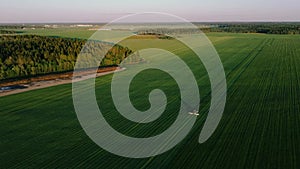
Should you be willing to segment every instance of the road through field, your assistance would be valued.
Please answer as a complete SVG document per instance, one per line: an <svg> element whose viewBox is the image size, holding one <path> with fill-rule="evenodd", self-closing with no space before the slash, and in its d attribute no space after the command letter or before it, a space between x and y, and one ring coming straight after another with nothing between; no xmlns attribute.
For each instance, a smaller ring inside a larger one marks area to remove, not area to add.
<svg viewBox="0 0 300 169"><path fill-rule="evenodd" d="M85 80L92 78L94 78L94 74L89 73L91 74L84 73L84 74L79 76L79 77L74 78L74 80L70 79L63 79L47 80L35 82L29 85L28 84L26 88L4 91L0 92L0 97L15 94L21 93L34 90L46 88L60 85L67 84L74 82L77 82ZM112 71L105 72L99 73L96 74L96 77L99 77L117 72L123 71L126 69L124 68L117 68L116 70Z"/></svg>

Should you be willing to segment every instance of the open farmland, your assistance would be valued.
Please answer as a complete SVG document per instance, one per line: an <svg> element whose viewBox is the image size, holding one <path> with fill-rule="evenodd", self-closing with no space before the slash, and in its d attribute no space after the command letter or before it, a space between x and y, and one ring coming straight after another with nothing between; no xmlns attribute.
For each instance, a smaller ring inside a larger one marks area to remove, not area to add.
<svg viewBox="0 0 300 169"><path fill-rule="evenodd" d="M86 39L88 38L95 33L95 30L90 30L86 28L63 28L45 29L38 28L36 29L28 29L24 30L20 29L12 29L16 31L22 32L22 34L27 34L45 36L55 36L73 38Z"/></svg>
<svg viewBox="0 0 300 169"><path fill-rule="evenodd" d="M63 85L4 97L0 97L0 121L1 125L0 136L1 143L0 162L0 168L220 168L224 169L241 168L275 168L296 169L300 167L300 102L300 36L215 33L207 34L217 49L225 68L228 88L226 108L222 120L213 136L203 144L198 144L198 138L209 108L210 88L209 80L203 67L194 67L193 64L198 65L192 53L187 50L176 45L167 45L165 40L145 39L145 46L159 46L173 51L181 57L195 72L201 95L200 115L193 129L186 138L178 146L163 154L152 158L140 159L132 159L116 156L100 148L88 138L82 129L78 121L73 107L72 98L71 84ZM115 109L111 109L113 104L110 94L110 83L112 75L101 77L96 80L96 91L99 104L108 122L119 131L128 135L138 137L148 137L162 132L173 122L177 115L178 105L180 101L174 92L176 88L175 82L165 73L155 70L150 70L142 73L135 78L131 87L131 99L136 108L143 110L150 106L148 100L142 98L153 89L160 88L165 91L169 101L167 110L158 120L149 124L137 124L124 119ZM144 48L141 44L132 39L125 42L128 47ZM148 84L141 88L137 88L143 83Z"/></svg>

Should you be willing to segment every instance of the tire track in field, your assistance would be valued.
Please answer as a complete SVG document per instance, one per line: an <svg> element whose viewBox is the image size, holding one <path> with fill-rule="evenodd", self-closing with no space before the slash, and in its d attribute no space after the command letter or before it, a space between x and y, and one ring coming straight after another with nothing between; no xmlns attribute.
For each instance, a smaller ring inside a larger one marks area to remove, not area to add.
<svg viewBox="0 0 300 169"><path fill-rule="evenodd" d="M263 48L260 47L268 41L266 40L264 40L255 47L246 57L227 74L227 77L231 75L231 73L234 78L233 80L228 80L232 83L229 83L228 87L228 91L231 89L235 81L237 81L244 72L255 59L263 49ZM202 130L197 130L195 129L200 129L200 126L204 125L201 123L196 123L193 130L189 133L195 137L188 137L186 140L186 142L193 142L191 141L197 139L198 135L197 133ZM210 95L210 91L209 94L205 95L203 100L206 100ZM186 156L186 159L180 159L186 162L189 157L190 156ZM238 70L241 69L237 74L237 75L232 72L236 71ZM208 107L208 102L206 105L202 104L203 107ZM203 121L203 118L205 117L202 116L200 121ZM197 161L194 161L190 163L192 164L193 162L197 163ZM217 127L220 128L221 128L221 126ZM196 158L195 160L197 160Z"/></svg>
<svg viewBox="0 0 300 169"><path fill-rule="evenodd" d="M219 128L223 128L223 129L219 135L223 135L223 133L231 133L227 131L238 131L238 129L242 128L244 125L249 123L250 119L242 113L236 113L231 115L231 117L235 115L237 117L233 118L230 118L226 124L224 122L224 128L221 124ZM214 153L215 154L219 154L215 158L216 162L221 160L222 161L230 160L230 157L234 156L235 151L231 148L239 144L238 140L235 137L235 135L229 135L223 138L227 140L232 140L229 147L223 146L219 146L222 148L215 151L219 151ZM243 90L243 94L239 93L238 95L242 95L240 99L240 101L246 99L248 104L251 105L255 104L259 100L254 100L253 98L249 100L247 97L249 94L246 93L251 93L250 88L245 89L247 90ZM249 61L249 62L244 64L245 66L244 68L238 76L239 77L233 79L236 81L240 79L241 75L245 73L245 71L249 71L249 65L253 63L256 57L260 54L262 50L258 50L254 55L254 59ZM231 109L234 110L243 110L243 105L241 104L237 104L236 108ZM229 98L234 96L236 92L237 91L235 91L231 93L231 97L230 95ZM253 86L257 83L253 81L252 81L251 82ZM254 110L256 108L254 107L250 108L250 109ZM244 134L242 134L238 137L243 137ZM237 122L236 119L240 119ZM234 82L231 83L234 84ZM229 87L232 88L232 86ZM223 166L218 166L221 167Z"/></svg>

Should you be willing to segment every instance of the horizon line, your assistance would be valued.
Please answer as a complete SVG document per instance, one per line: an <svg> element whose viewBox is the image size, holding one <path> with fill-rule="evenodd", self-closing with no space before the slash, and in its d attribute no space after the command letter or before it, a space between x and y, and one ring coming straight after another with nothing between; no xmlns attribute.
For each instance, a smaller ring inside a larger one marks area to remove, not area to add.
<svg viewBox="0 0 300 169"><path fill-rule="evenodd" d="M210 20L206 21L189 21L192 23L300 23L300 20L223 20ZM31 22L1 22L0 20L0 24L3 25L8 24L6 25L17 24L17 25L24 24L107 24L112 22L104 22L94 21L96 22L90 21L67 21L53 21ZM122 22L124 23L131 24L142 23L140 24L153 23L181 23L179 22L143 22L140 21L136 22Z"/></svg>

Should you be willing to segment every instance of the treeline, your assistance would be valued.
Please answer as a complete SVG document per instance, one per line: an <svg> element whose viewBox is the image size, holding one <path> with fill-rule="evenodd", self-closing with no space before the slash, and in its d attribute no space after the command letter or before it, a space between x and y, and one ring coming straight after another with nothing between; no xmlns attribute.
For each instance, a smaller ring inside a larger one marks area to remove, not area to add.
<svg viewBox="0 0 300 169"><path fill-rule="evenodd" d="M153 31L147 30L146 31L142 31L134 32L138 35L143 35L141 36L145 35L147 36L149 35L157 37L159 39L167 39L169 40L174 39L173 37L165 35L166 34L168 33L159 30L161 32L159 33L155 33L159 31L157 30L151 30Z"/></svg>
<svg viewBox="0 0 300 169"><path fill-rule="evenodd" d="M46 37L34 35L15 35L13 36L0 36L0 80L4 79L20 77L26 77L57 72L64 72L73 70L77 58L81 51L83 49L82 55L83 60L81 62L83 68L91 67L95 65L95 56L101 54L102 49L111 49L105 54L102 55L105 56L99 66L114 66L119 64L128 56L133 53L130 49L117 45L113 45L108 43L93 41L88 41L87 47L83 48L86 43L86 40Z"/></svg>
<svg viewBox="0 0 300 169"><path fill-rule="evenodd" d="M0 34L11 34L24 33L20 31L6 30L1 30L0 28Z"/></svg>
<svg viewBox="0 0 300 169"><path fill-rule="evenodd" d="M33 25L29 24L9 24L7 25L0 25L0 29L3 29L1 30L6 29L24 29L29 28L27 29L38 28L44 28L44 25L42 24Z"/></svg>
<svg viewBox="0 0 300 169"><path fill-rule="evenodd" d="M188 27L183 24L181 29L180 24L176 25L175 24L173 29L171 25L170 28L161 28L147 29L148 30L139 29L138 31L134 32L139 35L150 35L154 34L163 36L164 35L188 34L191 34L200 33L199 29L200 30L205 33L214 32L218 32L241 33L253 33L276 34L300 34L300 21L299 23L295 22L296 23L195 23L193 24L197 26L197 28L192 28Z"/></svg>
<svg viewBox="0 0 300 169"><path fill-rule="evenodd" d="M196 28L175 28L169 27L171 28L163 28L147 29L140 29L134 33L138 34L136 35L152 35L165 36L170 35L187 34L191 34L200 33L200 32L199 28L195 27Z"/></svg>
<svg viewBox="0 0 300 169"><path fill-rule="evenodd" d="M200 29L204 32L219 32L240 33L254 33L275 34L300 34L300 23L214 23L216 24L211 24L210 26L202 28Z"/></svg>

